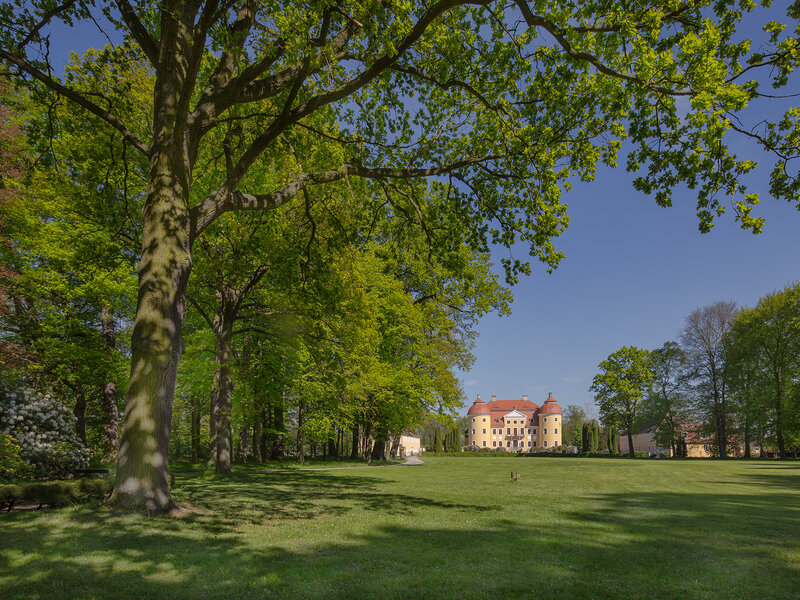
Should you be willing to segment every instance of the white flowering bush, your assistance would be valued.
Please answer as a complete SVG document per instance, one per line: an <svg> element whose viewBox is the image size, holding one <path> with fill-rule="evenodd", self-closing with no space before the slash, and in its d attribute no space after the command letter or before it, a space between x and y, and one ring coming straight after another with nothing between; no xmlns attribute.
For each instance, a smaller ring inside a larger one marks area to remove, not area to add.
<svg viewBox="0 0 800 600"><path fill-rule="evenodd" d="M75 418L68 408L51 395L27 390L9 390L0 386L0 433L12 437L19 447L18 457L31 466L33 474L38 477L56 477L62 475L68 470L88 466L91 451L74 435Z"/></svg>

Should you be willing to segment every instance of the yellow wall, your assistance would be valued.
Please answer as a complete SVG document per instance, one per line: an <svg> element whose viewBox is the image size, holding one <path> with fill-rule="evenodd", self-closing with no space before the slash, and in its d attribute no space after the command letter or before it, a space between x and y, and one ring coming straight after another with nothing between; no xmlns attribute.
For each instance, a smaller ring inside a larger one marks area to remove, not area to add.
<svg viewBox="0 0 800 600"><path fill-rule="evenodd" d="M536 427L528 424L529 418L513 418L496 423L492 423L490 415L471 415L469 419L467 441L467 445L491 449L502 448L507 451L531 451L538 447L543 447L546 440L548 449L561 444L561 415L547 415L547 434L542 433L546 427Z"/></svg>

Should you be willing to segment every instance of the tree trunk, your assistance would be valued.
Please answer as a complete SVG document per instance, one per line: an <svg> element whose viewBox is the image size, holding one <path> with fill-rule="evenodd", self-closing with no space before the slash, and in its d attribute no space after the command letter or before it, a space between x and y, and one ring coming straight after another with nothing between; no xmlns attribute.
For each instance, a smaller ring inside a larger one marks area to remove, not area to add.
<svg viewBox="0 0 800 600"><path fill-rule="evenodd" d="M333 458L337 458L338 456L337 448L335 440L333 438L329 438L328 440L327 455Z"/></svg>
<svg viewBox="0 0 800 600"><path fill-rule="evenodd" d="M272 447L271 456L272 460L283 460L285 457L285 453L284 436L282 432L285 431L284 416L283 405L273 407L273 426L275 430L275 434Z"/></svg>
<svg viewBox="0 0 800 600"><path fill-rule="evenodd" d="M104 386L104 407L103 445L104 451L102 461L107 462L116 461L119 444L119 427L118 423L117 388L116 382L109 379ZM113 360L116 343L114 322L109 308L105 305L101 311L102 338L109 355Z"/></svg>
<svg viewBox="0 0 800 600"><path fill-rule="evenodd" d="M371 457L369 457L373 460L377 460L386 461L386 441L387 435L383 432L379 432L376 436L375 442L372 448Z"/></svg>
<svg viewBox="0 0 800 600"><path fill-rule="evenodd" d="M140 510L153 514L167 512L175 506L169 492L168 473L169 441L177 367L182 350L182 331L186 287L192 266L191 255L190 222L187 212L190 174L187 150L183 139L175 139L181 129L176 122L177 105L180 95L179 69L161 68L155 81L154 133L149 165L147 197L143 211L142 252L139 268L138 303L132 335L132 358L123 429L117 463L116 482L110 503L119 508ZM173 60L162 52L165 61Z"/></svg>
<svg viewBox="0 0 800 600"><path fill-rule="evenodd" d="M781 460L785 458L785 443L783 422L784 418L783 411L783 390L780 381L780 373L775 373L776 387L776 395L775 393L776 411L775 427L776 433L776 440L778 452L778 456Z"/></svg>
<svg viewBox="0 0 800 600"><path fill-rule="evenodd" d="M716 378L716 373L714 376L713 391L715 399L716 412L717 442L720 458L723 459L727 458L727 444L726 421L726 406L724 389L720 390Z"/></svg>
<svg viewBox="0 0 800 600"><path fill-rule="evenodd" d="M218 420L218 413L219 409L218 402L218 389L212 386L209 419L209 435L210 439L209 452L209 456L207 462L208 466L215 466L217 461Z"/></svg>
<svg viewBox="0 0 800 600"><path fill-rule="evenodd" d="M298 406L298 423L296 439L297 459L300 463L304 462L304 437L303 433L304 417L304 407L301 401Z"/></svg>
<svg viewBox="0 0 800 600"><path fill-rule="evenodd" d="M242 463L246 463L250 453L250 426L246 423L241 427L239 442L239 455L238 462Z"/></svg>
<svg viewBox="0 0 800 600"><path fill-rule="evenodd" d="M266 408L262 408L260 416L262 427L261 447L260 452L261 450L262 461L266 460L270 454L268 451L268 440L269 436L263 431L268 425L272 416L271 412Z"/></svg>
<svg viewBox="0 0 800 600"><path fill-rule="evenodd" d="M358 425L354 425L352 432L352 441L350 458L355 460L359 458L359 429Z"/></svg>
<svg viewBox="0 0 800 600"><path fill-rule="evenodd" d="M233 317L229 314L227 298L221 297L222 305L218 318L217 328L215 340L215 354L216 370L214 382L214 387L217 391L217 404L216 469L216 473L231 473L232 440L231 421L233 382L231 373Z"/></svg>
<svg viewBox="0 0 800 600"><path fill-rule="evenodd" d="M197 463L199 459L200 420L200 409L197 396L192 395L191 400L191 461L193 463Z"/></svg>
<svg viewBox="0 0 800 600"><path fill-rule="evenodd" d="M255 462L259 463L259 464L263 462L262 446L264 413L263 409L255 415L253 430L253 455Z"/></svg>
<svg viewBox="0 0 800 600"><path fill-rule="evenodd" d="M86 411L86 399L81 382L77 382L70 386L75 395L75 405L73 411L76 418L76 436L86 445L85 415Z"/></svg>
<svg viewBox="0 0 800 600"><path fill-rule="evenodd" d="M629 443L629 455L631 458L635 458L635 454L633 442L632 432L633 431L629 423L628 428L627 435Z"/></svg>

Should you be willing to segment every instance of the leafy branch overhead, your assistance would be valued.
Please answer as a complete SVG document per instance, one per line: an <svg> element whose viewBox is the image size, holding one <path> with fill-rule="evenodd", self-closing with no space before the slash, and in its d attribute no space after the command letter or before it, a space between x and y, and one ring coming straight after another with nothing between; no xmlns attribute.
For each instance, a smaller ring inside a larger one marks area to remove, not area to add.
<svg viewBox="0 0 800 600"><path fill-rule="evenodd" d="M766 82L786 86L798 57L797 42L779 23L764 24L771 38L757 50L734 34L743 14L754 8L746 3L672 2L626 8L599 3L543 3L478 1L310 3L280 10L266 2L118 2L104 5L103 12L139 47L174 106L169 129L144 136L113 107L55 78L47 62L48 24L59 19L68 23L99 17L97 10L83 2L6 4L1 56L9 66L99 116L148 157L172 138L185 146L191 167L210 131L260 116L258 130L238 134L226 176L193 205L194 236L225 211L239 209L271 209L290 201L303 189L353 177L387 180L433 177L450 187L450 213L488 225L476 229L471 244L527 242L536 257L555 267L561 256L548 241L566 228L567 219L560 195L572 176L591 180L597 161L614 164L621 140L629 136L638 148L629 156L629 168L650 164L635 185L666 205L679 181L698 188L698 213L703 230L723 208L718 195L734 195L743 226L758 229L761 221L752 217L741 178L754 164L729 153L726 134L733 130L749 135L780 158L773 174L773 192L796 199L795 178L787 163L797 154L794 113L758 132L733 117L761 93ZM262 154L296 135L298 125L313 128L313 114L332 110L342 129L333 137L341 149L326 160L288 174L265 190L247 178ZM527 266L516 260L510 270L527 272ZM689 97L688 111L677 101Z"/></svg>

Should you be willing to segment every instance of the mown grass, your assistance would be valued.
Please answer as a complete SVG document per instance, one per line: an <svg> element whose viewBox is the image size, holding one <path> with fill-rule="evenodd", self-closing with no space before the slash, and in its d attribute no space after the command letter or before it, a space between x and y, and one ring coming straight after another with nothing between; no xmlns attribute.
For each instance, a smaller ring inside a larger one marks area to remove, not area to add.
<svg viewBox="0 0 800 600"><path fill-rule="evenodd" d="M175 497L200 511L183 518L149 518L116 514L101 506L0 514L0 598L731 598L800 598L800 467L797 463L513 458L488 461L431 456L423 466L318 471L266 472L242 469L225 478L205 472L175 475ZM509 479L512 469L521 472L518 484Z"/></svg>

